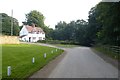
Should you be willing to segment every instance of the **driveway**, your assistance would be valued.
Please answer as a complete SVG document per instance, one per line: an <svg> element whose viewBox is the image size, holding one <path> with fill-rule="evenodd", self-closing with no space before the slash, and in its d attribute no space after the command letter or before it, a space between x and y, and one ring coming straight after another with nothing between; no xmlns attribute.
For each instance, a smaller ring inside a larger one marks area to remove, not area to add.
<svg viewBox="0 0 120 80"><path fill-rule="evenodd" d="M118 69L116 68L110 64L106 62L100 57L93 52L89 47L76 47L72 48L64 48L65 52L54 60L52 61L42 69L35 73L31 76L29 77L32 78L118 78Z"/></svg>

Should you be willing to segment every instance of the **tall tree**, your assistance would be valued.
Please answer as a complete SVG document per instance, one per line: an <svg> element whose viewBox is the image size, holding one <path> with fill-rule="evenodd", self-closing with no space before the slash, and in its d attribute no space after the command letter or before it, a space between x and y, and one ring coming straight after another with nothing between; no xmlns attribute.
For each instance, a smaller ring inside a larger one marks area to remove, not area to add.
<svg viewBox="0 0 120 80"><path fill-rule="evenodd" d="M92 10L89 11L89 15L88 18L89 16L88 22L88 26L86 30L87 30L86 34L89 44L95 44L97 37L96 33L100 30L101 26L101 24L97 21L97 17L95 17L99 14L98 13L96 9L96 6L90 9Z"/></svg>
<svg viewBox="0 0 120 80"><path fill-rule="evenodd" d="M11 21L13 21L13 35L19 35L19 29L20 31L19 27L18 20L9 16L8 15L4 13L0 13L1 16L2 14L2 34L6 35L10 35L11 33Z"/></svg>
<svg viewBox="0 0 120 80"><path fill-rule="evenodd" d="M55 27L55 29L51 34L53 39L56 40L63 40L68 41L74 43L78 43L83 45L87 45L84 39L85 39L85 31L87 30L85 30L88 25L88 23L86 21L82 20L78 20L76 21L72 21L69 23L64 22L60 21Z"/></svg>
<svg viewBox="0 0 120 80"><path fill-rule="evenodd" d="M44 22L45 18L43 14L41 12L34 10L30 11L27 15L26 13L26 22L23 22L23 24L27 25L31 25L33 23L36 25L34 26L41 27L43 29L46 34L46 38L49 39L50 37L49 33L53 30L52 29L45 25Z"/></svg>
<svg viewBox="0 0 120 80"><path fill-rule="evenodd" d="M90 43L96 42L99 43L113 45L120 45L120 35L119 30L120 32L120 26L119 28L120 24L119 22L120 20L120 11L119 13L120 7L120 2L112 3L112 2L110 3L106 2L102 2L100 3L91 9L89 13L89 18L88 22L89 20L88 33L88 39L90 39Z"/></svg>
<svg viewBox="0 0 120 80"><path fill-rule="evenodd" d="M44 21L45 18L42 13L35 10L32 11L27 14L26 13L27 24L30 25L33 23L37 26L41 27L42 28L45 26Z"/></svg>
<svg viewBox="0 0 120 80"><path fill-rule="evenodd" d="M120 7L120 2L116 3L118 2L114 3L100 3L98 4L96 9L97 9L99 13L100 14L96 16L98 19L98 23L99 21L102 25L102 28L99 32L99 39L103 41L104 44L116 45L120 45L120 35L119 30L120 32L120 26L119 28L120 24L119 22L120 20L120 11L119 13Z"/></svg>

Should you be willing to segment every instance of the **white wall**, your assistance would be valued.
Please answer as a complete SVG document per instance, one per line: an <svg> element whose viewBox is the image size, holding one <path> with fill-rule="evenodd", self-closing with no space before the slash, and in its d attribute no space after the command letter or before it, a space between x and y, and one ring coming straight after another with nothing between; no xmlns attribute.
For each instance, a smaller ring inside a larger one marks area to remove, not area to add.
<svg viewBox="0 0 120 80"><path fill-rule="evenodd" d="M28 35L28 32L25 26L23 26L21 30L19 35L21 36L24 35Z"/></svg>
<svg viewBox="0 0 120 80"><path fill-rule="evenodd" d="M45 34L33 34L29 33L28 35L23 37L22 40L25 41L29 42L29 37L31 37L30 42L37 42L41 36L41 40L45 40ZM35 38L37 39L32 39Z"/></svg>
<svg viewBox="0 0 120 80"><path fill-rule="evenodd" d="M41 40L45 40L45 34L39 33L41 34L31 33L33 34L29 33L28 32L25 26L24 25L20 32L20 36L27 35L21 38L20 39L20 40L30 42L37 42L41 36ZM31 39L28 38L31 37ZM36 39L33 39L34 38Z"/></svg>

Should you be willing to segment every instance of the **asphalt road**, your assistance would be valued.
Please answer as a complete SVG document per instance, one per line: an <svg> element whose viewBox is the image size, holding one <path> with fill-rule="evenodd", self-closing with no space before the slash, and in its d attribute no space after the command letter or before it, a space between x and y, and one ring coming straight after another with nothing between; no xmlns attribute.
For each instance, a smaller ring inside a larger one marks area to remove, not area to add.
<svg viewBox="0 0 120 80"><path fill-rule="evenodd" d="M30 78L118 78L118 69L113 66L110 64L106 62L100 57L93 52L89 47L77 47L73 48L68 48L64 49L66 50L66 55L58 62L54 62L50 63L51 64L46 66L48 67L46 67L32 75Z"/></svg>

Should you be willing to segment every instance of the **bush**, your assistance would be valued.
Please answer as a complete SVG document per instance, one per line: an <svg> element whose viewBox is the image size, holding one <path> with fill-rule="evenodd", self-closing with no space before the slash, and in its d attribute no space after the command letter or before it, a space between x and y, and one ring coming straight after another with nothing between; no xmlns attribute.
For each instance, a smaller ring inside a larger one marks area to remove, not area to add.
<svg viewBox="0 0 120 80"><path fill-rule="evenodd" d="M39 40L40 41L36 41L42 43L55 44L73 44L78 45L79 43L72 41L67 41L69 40L64 41L58 40L41 40L43 41Z"/></svg>
<svg viewBox="0 0 120 80"><path fill-rule="evenodd" d="M39 40L36 42L42 43L46 43L46 40Z"/></svg>
<svg viewBox="0 0 120 80"><path fill-rule="evenodd" d="M56 40L38 40L37 42L41 43L45 43L54 44L60 44L60 41Z"/></svg>

